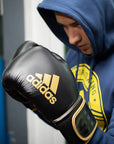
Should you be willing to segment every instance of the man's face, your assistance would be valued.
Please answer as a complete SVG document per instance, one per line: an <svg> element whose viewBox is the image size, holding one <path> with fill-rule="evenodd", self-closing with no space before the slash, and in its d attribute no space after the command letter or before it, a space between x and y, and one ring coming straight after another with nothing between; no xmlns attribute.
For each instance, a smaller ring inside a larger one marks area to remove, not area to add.
<svg viewBox="0 0 114 144"><path fill-rule="evenodd" d="M82 25L79 25L77 21L76 21L72 18L64 14L63 14L56 12L55 13L56 19L59 24L63 26L64 30L66 33L69 39L69 43L74 45L78 47L82 53L89 55L91 55L93 52L92 48L91 43L86 34L81 26Z"/></svg>

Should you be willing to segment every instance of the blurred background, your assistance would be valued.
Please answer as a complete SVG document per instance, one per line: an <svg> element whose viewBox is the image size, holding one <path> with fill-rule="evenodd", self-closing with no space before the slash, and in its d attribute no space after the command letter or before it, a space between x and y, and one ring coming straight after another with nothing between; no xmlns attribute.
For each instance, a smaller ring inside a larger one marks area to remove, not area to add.
<svg viewBox="0 0 114 144"><path fill-rule="evenodd" d="M37 6L40 1L41 3L41 0L0 0L0 80L3 71L5 67L8 63L12 55L17 48L20 44L27 40L30 40L35 42L46 47L62 56L64 59L64 52L65 54L64 46L51 32L41 18L37 11ZM42 121L32 112L24 107L24 106L7 95L2 88L1 83L0 84L0 144L64 144L66 143L63 137L60 132L54 129L46 124Z"/></svg>

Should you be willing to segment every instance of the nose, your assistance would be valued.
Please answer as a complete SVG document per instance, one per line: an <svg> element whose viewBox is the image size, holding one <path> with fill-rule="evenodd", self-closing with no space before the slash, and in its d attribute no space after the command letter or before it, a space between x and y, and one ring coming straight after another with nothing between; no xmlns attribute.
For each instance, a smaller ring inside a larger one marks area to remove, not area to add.
<svg viewBox="0 0 114 144"><path fill-rule="evenodd" d="M69 29L68 33L69 43L75 45L77 45L82 39L81 34L77 31L79 30L74 29L76 30L72 29Z"/></svg>

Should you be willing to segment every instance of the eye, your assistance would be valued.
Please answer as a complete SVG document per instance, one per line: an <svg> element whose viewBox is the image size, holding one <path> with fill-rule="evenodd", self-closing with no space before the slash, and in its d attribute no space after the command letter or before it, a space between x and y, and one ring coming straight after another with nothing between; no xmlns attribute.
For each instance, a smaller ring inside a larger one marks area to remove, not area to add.
<svg viewBox="0 0 114 144"><path fill-rule="evenodd" d="M65 28L66 26L67 25L59 24L61 27Z"/></svg>
<svg viewBox="0 0 114 144"><path fill-rule="evenodd" d="M80 24L77 22L75 22L71 24L72 27L76 27Z"/></svg>

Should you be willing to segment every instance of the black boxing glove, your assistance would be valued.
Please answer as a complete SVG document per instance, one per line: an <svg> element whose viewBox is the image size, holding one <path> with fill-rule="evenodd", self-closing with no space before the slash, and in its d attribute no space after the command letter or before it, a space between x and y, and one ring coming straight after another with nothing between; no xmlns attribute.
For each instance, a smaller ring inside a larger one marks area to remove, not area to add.
<svg viewBox="0 0 114 144"><path fill-rule="evenodd" d="M33 102L32 104L32 102L28 97L27 99L16 90L12 92L10 90L10 96L16 100L22 103L22 105L23 103L25 107L30 109L36 114L44 121L51 126L54 126L52 127L56 128L55 125L54 125L49 121L43 117L42 113L39 112L35 106ZM36 46L37 46L39 45L32 41L26 41L23 43L17 48L12 57L10 60L9 64L9 66L11 62L16 58L27 51L28 50ZM9 94L8 90L7 93Z"/></svg>
<svg viewBox="0 0 114 144"><path fill-rule="evenodd" d="M76 85L75 80L66 62L58 55L51 52L47 49L41 46L33 46L33 47L22 53L14 58L14 59L8 66L5 70L2 77L2 84L7 93L17 100L16 96L17 97L22 97L29 102L33 103L33 108L39 111L45 118L48 121L58 129L59 129L68 142L72 144L83 144L89 142L92 137L96 129L97 125L96 121L93 116L87 105L82 97L78 95L78 91Z"/></svg>

